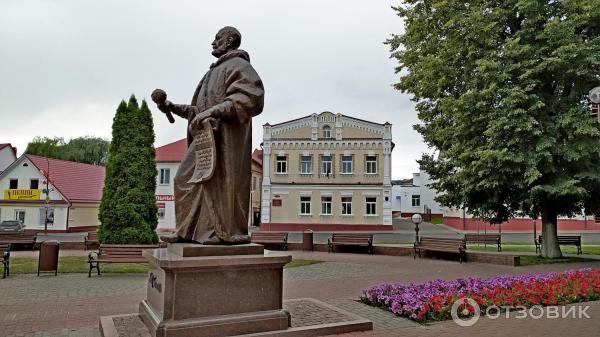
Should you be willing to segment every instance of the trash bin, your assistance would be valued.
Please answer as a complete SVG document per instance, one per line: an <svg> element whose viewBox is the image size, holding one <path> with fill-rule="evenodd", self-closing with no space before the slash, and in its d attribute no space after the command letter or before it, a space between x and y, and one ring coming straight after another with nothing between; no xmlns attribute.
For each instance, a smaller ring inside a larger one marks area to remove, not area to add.
<svg viewBox="0 0 600 337"><path fill-rule="evenodd" d="M303 251L309 251L307 250L314 251L313 238L313 231L309 229L303 232Z"/></svg>
<svg viewBox="0 0 600 337"><path fill-rule="evenodd" d="M38 270L38 277L41 272L53 272L57 275L58 266L59 250L59 241L42 241L39 251Z"/></svg>

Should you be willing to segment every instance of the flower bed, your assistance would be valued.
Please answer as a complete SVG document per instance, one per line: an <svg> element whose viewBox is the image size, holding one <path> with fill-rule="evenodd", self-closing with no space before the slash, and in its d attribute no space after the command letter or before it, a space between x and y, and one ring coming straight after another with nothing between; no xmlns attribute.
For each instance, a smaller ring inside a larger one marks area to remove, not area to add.
<svg viewBox="0 0 600 337"><path fill-rule="evenodd" d="M450 310L454 302L463 298L470 298L476 301L483 312L489 306L526 308L538 305L562 305L570 303L596 300L600 299L600 270L594 269L581 269L559 273L555 272L514 276L500 276L489 278L468 278L449 281L440 279L420 284L383 284L366 289L361 297L361 301L367 304L384 308L399 316L405 317L420 322L451 319Z"/></svg>

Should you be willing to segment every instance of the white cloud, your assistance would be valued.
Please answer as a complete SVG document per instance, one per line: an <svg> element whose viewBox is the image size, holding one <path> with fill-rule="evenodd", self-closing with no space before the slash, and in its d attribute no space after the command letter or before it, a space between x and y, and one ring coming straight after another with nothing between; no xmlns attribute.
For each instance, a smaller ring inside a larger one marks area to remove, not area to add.
<svg viewBox="0 0 600 337"><path fill-rule="evenodd" d="M395 144L392 173L394 178L408 177L418 169L415 160L427 149L412 126L417 120L413 105L408 96L393 90L391 86L398 79L394 73L395 61L389 59L389 51L382 41L402 29L402 22L389 7L395 3L387 1L308 1L246 0L217 2L195 1L79 1L73 0L57 2L5 0L0 15L0 106L1 121L0 142L11 142L23 150L30 139L37 135L71 137L93 135L109 138L112 118L119 101L133 94L146 99L156 87L164 88L174 102L188 103L197 83L214 59L210 54L210 44L217 30L224 25L235 25L243 34L242 48L247 50L266 87L266 110L254 120L254 145L258 146L262 132L261 125L267 122L275 123L326 110L378 122L392 122ZM158 146L185 137L185 125L181 121L172 126L152 104Z"/></svg>

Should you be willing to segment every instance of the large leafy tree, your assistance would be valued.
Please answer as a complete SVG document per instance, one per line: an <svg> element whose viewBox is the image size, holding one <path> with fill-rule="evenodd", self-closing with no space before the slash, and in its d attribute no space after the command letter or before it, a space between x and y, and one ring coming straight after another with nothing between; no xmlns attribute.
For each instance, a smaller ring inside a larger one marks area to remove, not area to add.
<svg viewBox="0 0 600 337"><path fill-rule="evenodd" d="M63 149L65 145L64 139L60 137L45 137L35 136L31 142L29 142L25 151L26 154L38 155L40 156L58 159L62 159L63 153L64 153Z"/></svg>
<svg viewBox="0 0 600 337"><path fill-rule="evenodd" d="M542 216L543 256L554 258L562 255L556 239L558 216L571 216L583 213L600 215L600 127L591 116L586 95L590 89L600 84L600 0L568 0L560 1L538 0L406 0L403 5L394 9L404 21L404 33L392 36L387 42L399 64L396 71L401 75L395 89L412 94L421 123L414 127L435 151L433 155L424 155L419 162L435 181L431 186L441 192L439 199L444 205L467 208L475 215L493 223L501 223L517 215Z"/></svg>
<svg viewBox="0 0 600 337"><path fill-rule="evenodd" d="M131 244L154 243L159 242L155 231L157 224L157 209L155 200L156 172L153 123L150 111L145 100L140 107L135 97L131 96L128 102L122 101L118 107L113 121L112 136L106 171L105 181L99 215L101 225L99 231L99 239L101 243L122 244Z"/></svg>
<svg viewBox="0 0 600 337"><path fill-rule="evenodd" d="M96 165L100 165L105 166L106 164L110 142L99 137L87 136L83 137L72 138L68 143L65 144L64 149L63 159L78 162Z"/></svg>
<svg viewBox="0 0 600 337"><path fill-rule="evenodd" d="M90 136L84 136L71 139L66 143L63 138L57 137L52 138L48 137L35 137L28 145L25 153L29 154L38 155L51 158L60 159L96 165L105 165L106 163L110 142L102 138Z"/></svg>

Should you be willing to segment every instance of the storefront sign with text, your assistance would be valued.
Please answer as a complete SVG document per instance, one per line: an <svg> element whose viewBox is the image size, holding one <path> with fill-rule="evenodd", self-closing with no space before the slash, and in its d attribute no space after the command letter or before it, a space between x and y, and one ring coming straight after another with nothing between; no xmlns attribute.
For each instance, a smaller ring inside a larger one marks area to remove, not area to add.
<svg viewBox="0 0 600 337"><path fill-rule="evenodd" d="M36 189L9 189L4 191L4 199L7 200L40 200L40 190Z"/></svg>

